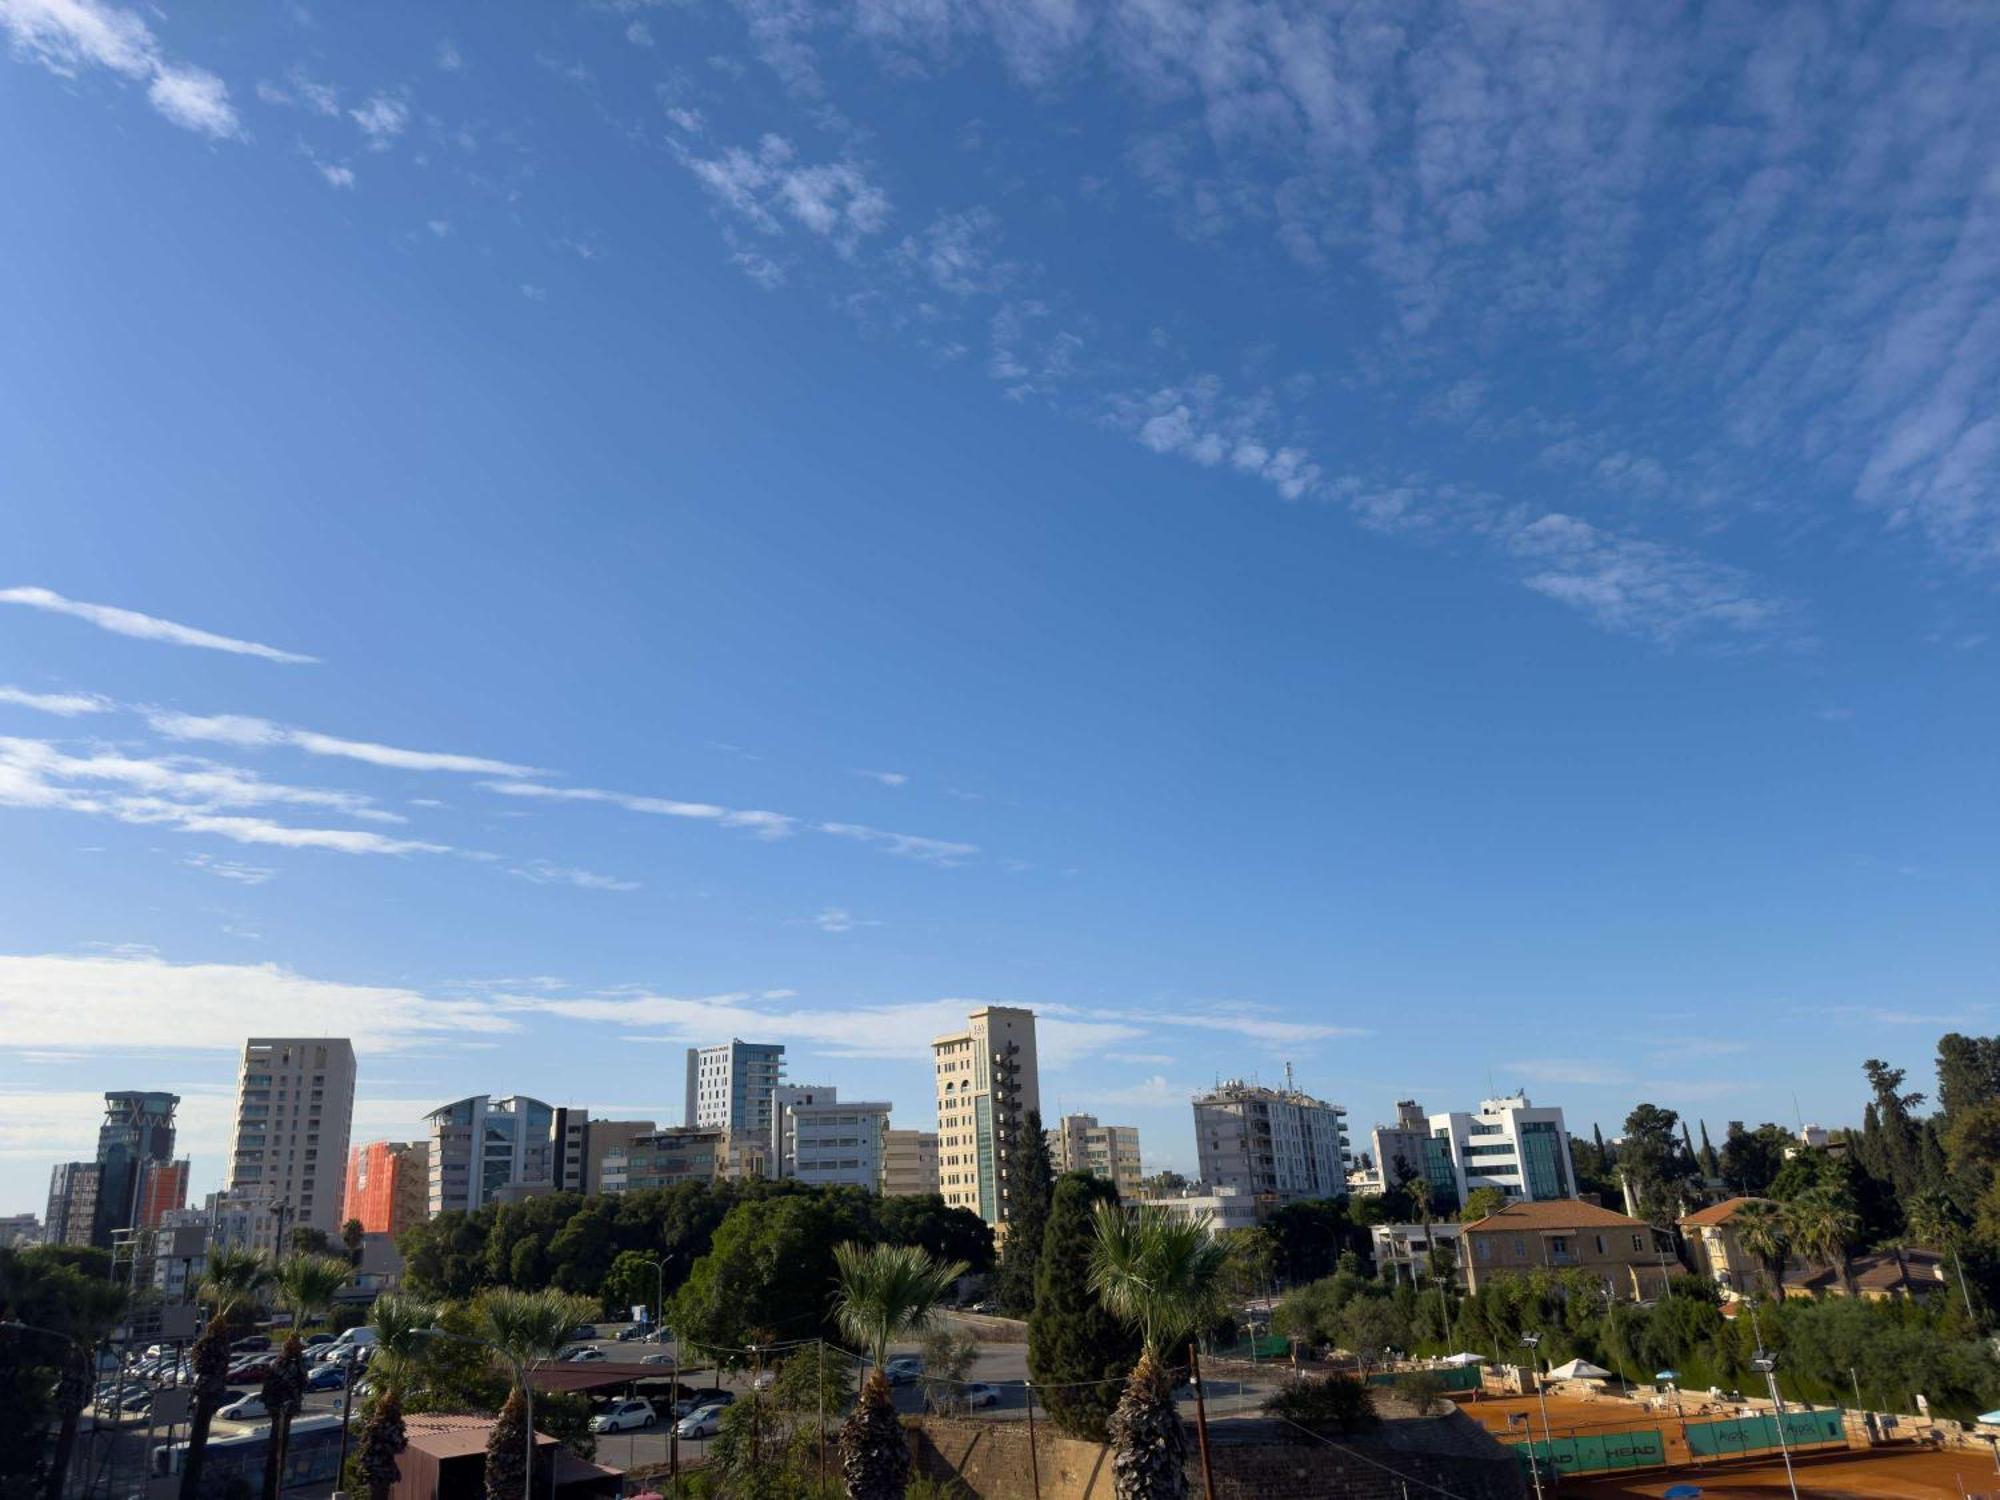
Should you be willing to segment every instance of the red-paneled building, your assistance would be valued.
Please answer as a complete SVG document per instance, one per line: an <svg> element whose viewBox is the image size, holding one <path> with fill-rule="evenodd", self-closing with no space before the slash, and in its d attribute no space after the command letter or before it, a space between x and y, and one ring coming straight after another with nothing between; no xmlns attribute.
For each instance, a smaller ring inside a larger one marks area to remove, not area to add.
<svg viewBox="0 0 2000 1500"><path fill-rule="evenodd" d="M392 1235L428 1217L428 1144L378 1141L353 1147L348 1158L341 1222L358 1218L364 1233Z"/></svg>

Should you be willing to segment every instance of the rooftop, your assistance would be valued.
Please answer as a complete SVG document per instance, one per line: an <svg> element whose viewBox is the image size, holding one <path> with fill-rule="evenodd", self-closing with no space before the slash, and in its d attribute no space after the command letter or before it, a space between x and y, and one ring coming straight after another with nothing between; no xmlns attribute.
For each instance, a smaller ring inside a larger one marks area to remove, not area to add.
<svg viewBox="0 0 2000 1500"><path fill-rule="evenodd" d="M1494 1213L1464 1226L1465 1231L1552 1230L1588 1228L1649 1228L1644 1221L1573 1199L1555 1199L1510 1204Z"/></svg>
<svg viewBox="0 0 2000 1500"><path fill-rule="evenodd" d="M1768 1203L1774 1200L1750 1196L1737 1196L1684 1216L1679 1222L1685 1228L1716 1227L1729 1222L1743 1206L1754 1203Z"/></svg>

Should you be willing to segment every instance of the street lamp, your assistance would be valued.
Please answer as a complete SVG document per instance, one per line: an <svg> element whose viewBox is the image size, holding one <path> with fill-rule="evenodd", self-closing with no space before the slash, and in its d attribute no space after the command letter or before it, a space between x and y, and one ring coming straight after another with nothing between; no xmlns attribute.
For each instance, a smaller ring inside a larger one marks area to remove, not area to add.
<svg viewBox="0 0 2000 1500"><path fill-rule="evenodd" d="M533 1422L533 1394L524 1363L510 1351L489 1341L434 1325L418 1332L426 1338L448 1338L483 1347L501 1356L508 1364L524 1396L526 1437L526 1467L524 1473L523 1500L532 1500L535 1433Z"/></svg>
<svg viewBox="0 0 2000 1500"><path fill-rule="evenodd" d="M1776 1356L1759 1347L1756 1351L1751 1362L1752 1369L1765 1374L1774 1408L1774 1418L1792 1500L1798 1500L1798 1491L1784 1431L1784 1409L1775 1378Z"/></svg>
<svg viewBox="0 0 2000 1500"><path fill-rule="evenodd" d="M641 1257L642 1262L654 1268L656 1272L656 1299L652 1311L656 1337L664 1324L664 1269L677 1255L671 1252L661 1258Z"/></svg>
<svg viewBox="0 0 2000 1500"><path fill-rule="evenodd" d="M1520 1337L1520 1346L1529 1352L1530 1368L1534 1376L1536 1391L1543 1418L1545 1443L1549 1460L1554 1465L1553 1437L1546 1400L1546 1391L1542 1380L1536 1353L1540 1340L1540 1334L1524 1333ZM1552 1477L1552 1487L1559 1482L1559 1468ZM1532 1431L1530 1437L1530 1452L1533 1456Z"/></svg>

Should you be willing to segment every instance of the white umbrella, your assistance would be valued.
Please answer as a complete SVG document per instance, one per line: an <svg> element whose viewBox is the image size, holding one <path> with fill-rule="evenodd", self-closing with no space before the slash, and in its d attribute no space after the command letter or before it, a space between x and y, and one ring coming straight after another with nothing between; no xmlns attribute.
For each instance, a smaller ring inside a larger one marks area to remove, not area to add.
<svg viewBox="0 0 2000 1500"><path fill-rule="evenodd" d="M1580 1379L1610 1379L1610 1372L1579 1358L1550 1370L1550 1378L1559 1380Z"/></svg>
<svg viewBox="0 0 2000 1500"><path fill-rule="evenodd" d="M1467 1352L1460 1352L1448 1356L1442 1359L1441 1363L1447 1366L1462 1367L1486 1362L1486 1357L1477 1353Z"/></svg>

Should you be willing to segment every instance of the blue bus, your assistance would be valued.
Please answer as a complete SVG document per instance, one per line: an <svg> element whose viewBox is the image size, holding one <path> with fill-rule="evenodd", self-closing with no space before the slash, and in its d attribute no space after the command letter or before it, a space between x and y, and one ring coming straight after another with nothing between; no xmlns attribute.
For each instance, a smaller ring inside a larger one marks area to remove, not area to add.
<svg viewBox="0 0 2000 1500"><path fill-rule="evenodd" d="M200 1493L204 1500L223 1500L228 1495L242 1493L238 1481L247 1482L253 1494L261 1487L270 1441L271 1428L266 1423L228 1436L212 1433L206 1445ZM300 1415L291 1426L281 1484L284 1489L305 1485L324 1486L336 1483L341 1443L341 1418L336 1414ZM152 1472L156 1478L182 1474L190 1444L183 1440L153 1449Z"/></svg>

